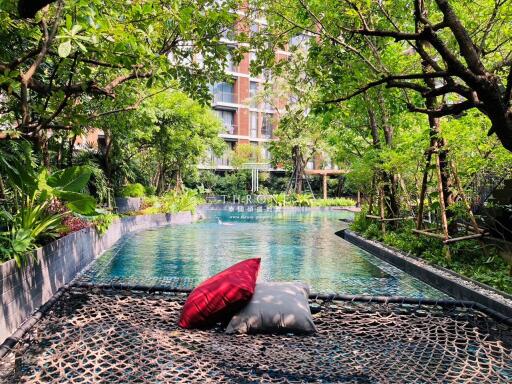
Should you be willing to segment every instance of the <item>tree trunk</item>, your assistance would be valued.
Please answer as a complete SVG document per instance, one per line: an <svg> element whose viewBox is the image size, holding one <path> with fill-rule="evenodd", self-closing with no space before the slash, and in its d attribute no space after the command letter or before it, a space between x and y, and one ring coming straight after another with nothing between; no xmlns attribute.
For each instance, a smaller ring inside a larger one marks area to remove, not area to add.
<svg viewBox="0 0 512 384"><path fill-rule="evenodd" d="M449 167L448 158L448 152L445 141L441 136L439 125L440 125L440 119L428 114L429 125L430 147L427 151L433 151L437 152L438 160L437 160L439 176L441 180L440 184L439 193L443 198L443 204L439 205L448 209L453 202L453 194L451 189L452 183ZM432 110L440 108L440 104L437 96L428 96L425 100L425 104L427 108ZM444 222L443 216L446 215L446 219L449 223L447 232L451 235L456 229L456 223L450 223L450 219L454 216L450 209L445 212L441 212L441 216ZM432 90L436 90L437 86L435 79L431 78L424 79L426 85ZM423 1L419 2L420 7L415 11L420 13L422 17L426 18L427 14ZM417 41L418 51L426 53L426 42L422 40ZM422 70L425 74L433 70L431 65L424 61L423 63ZM419 30L418 23L415 30ZM420 16L415 18L419 20Z"/></svg>
<svg viewBox="0 0 512 384"><path fill-rule="evenodd" d="M341 174L338 178L338 183L336 188L335 195L337 197L341 197L343 192L345 181L345 177L342 175Z"/></svg>
<svg viewBox="0 0 512 384"><path fill-rule="evenodd" d="M179 168L175 171L175 190L180 193L183 191L183 183L181 171Z"/></svg>
<svg viewBox="0 0 512 384"><path fill-rule="evenodd" d="M292 148L292 154L293 168L292 179L294 187L293 187L295 194L302 194L303 190L303 184L305 164L299 145L297 145Z"/></svg>
<svg viewBox="0 0 512 384"><path fill-rule="evenodd" d="M108 131L106 130L104 131L105 139L105 150L104 155L105 169L105 174L108 180L111 181L112 173L111 158L110 160L113 142L111 137Z"/></svg>
<svg viewBox="0 0 512 384"><path fill-rule="evenodd" d="M77 136L75 135L70 139L69 144L69 150L68 154L67 163L68 167L71 167L73 162L73 156L74 146Z"/></svg>
<svg viewBox="0 0 512 384"><path fill-rule="evenodd" d="M398 184L398 178L391 173L382 171L382 169L376 170L377 182L382 182L382 189L384 205L386 212L386 216L389 218L394 218L399 216L399 203L397 198ZM381 142L379 134L379 129L374 111L369 106L368 111L369 123L371 131L373 145L375 149L381 149ZM392 144L393 132L391 127L389 126L383 100L380 103L382 111L383 128L386 146L391 146Z"/></svg>

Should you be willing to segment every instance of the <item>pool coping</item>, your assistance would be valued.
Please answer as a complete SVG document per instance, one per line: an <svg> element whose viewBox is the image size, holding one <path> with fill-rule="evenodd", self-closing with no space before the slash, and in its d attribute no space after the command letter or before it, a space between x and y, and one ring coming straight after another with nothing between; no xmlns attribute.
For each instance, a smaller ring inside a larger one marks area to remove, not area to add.
<svg viewBox="0 0 512 384"><path fill-rule="evenodd" d="M377 241L367 239L348 229L344 229L336 233L338 236L389 263L418 279L449 295L457 300L468 301L478 304L499 315L500 318L506 319L507 323L512 323L512 303L511 296L461 275L453 271L426 263L424 260L406 254ZM511 304L507 304L509 300Z"/></svg>

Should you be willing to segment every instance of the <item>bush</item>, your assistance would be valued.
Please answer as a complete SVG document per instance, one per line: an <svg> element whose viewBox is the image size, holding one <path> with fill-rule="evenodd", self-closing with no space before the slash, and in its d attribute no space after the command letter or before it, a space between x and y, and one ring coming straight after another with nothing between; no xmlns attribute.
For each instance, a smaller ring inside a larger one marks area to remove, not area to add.
<svg viewBox="0 0 512 384"><path fill-rule="evenodd" d="M145 193L145 189L143 185L139 183L134 183L136 184L128 184L123 187L120 194L121 197L143 197Z"/></svg>
<svg viewBox="0 0 512 384"><path fill-rule="evenodd" d="M152 196L156 195L156 187L152 186L146 186L145 189L145 195L148 196Z"/></svg>
<svg viewBox="0 0 512 384"><path fill-rule="evenodd" d="M366 218L367 210L363 209L355 218L350 228L366 238L378 240L405 253L421 258L430 263L450 269L458 273L512 294L512 278L508 273L510 266L500 257L496 248L490 247L487 255L483 252L479 243L474 240L461 241L450 245L451 259L445 258L443 250L443 244L439 239L423 236L419 236L413 233L414 223L410 221L404 222L394 229L387 227L385 236L381 231L381 223Z"/></svg>
<svg viewBox="0 0 512 384"><path fill-rule="evenodd" d="M197 205L204 203L203 199L196 190L188 189L180 193L173 191L167 193L160 197L153 196L144 198L143 203L143 208L140 213L144 214L171 213L186 211L195 212Z"/></svg>
<svg viewBox="0 0 512 384"><path fill-rule="evenodd" d="M312 203L313 199L312 195L306 194L296 194L298 195L294 195L291 201L292 205L294 205L302 207L308 207L312 206Z"/></svg>
<svg viewBox="0 0 512 384"><path fill-rule="evenodd" d="M92 222L94 225L98 234L103 235L108 229L115 219L116 219L120 216L113 214L108 213L100 215L99 215L92 220Z"/></svg>
<svg viewBox="0 0 512 384"><path fill-rule="evenodd" d="M340 207L355 206L356 202L352 199L346 198L330 198L326 199L315 199L311 201L311 206L316 207Z"/></svg>

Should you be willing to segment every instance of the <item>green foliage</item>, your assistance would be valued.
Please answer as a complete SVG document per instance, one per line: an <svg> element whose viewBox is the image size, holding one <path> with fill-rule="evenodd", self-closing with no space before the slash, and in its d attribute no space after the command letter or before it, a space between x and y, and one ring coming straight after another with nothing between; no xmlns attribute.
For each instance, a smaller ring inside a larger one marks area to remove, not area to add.
<svg viewBox="0 0 512 384"><path fill-rule="evenodd" d="M169 213L174 213L186 211L195 212L197 206L204 203L204 199L199 194L196 190L190 189L186 189L181 192L175 191L171 191L159 197L155 196L145 197L141 213L146 214Z"/></svg>
<svg viewBox="0 0 512 384"><path fill-rule="evenodd" d="M6 226L7 230L0 234L0 248L2 252L1 260L6 260L14 258L19 266L26 264L30 253L35 247L49 238L57 237L62 228L61 222L62 213L52 212L50 208L51 203L57 199L64 202L70 211L85 215L94 215L96 205L94 199L90 196L80 192L86 187L92 172L86 167L74 167L49 173L46 168L38 169L34 163L29 150L14 154L8 151L3 152L0 158L0 168L5 176L6 185L11 189L11 205L2 211L0 223Z"/></svg>
<svg viewBox="0 0 512 384"><path fill-rule="evenodd" d="M244 196L248 194L250 190L250 173L246 169L231 173L227 173L223 176L207 171L202 173L200 177L200 184L204 186L211 194L227 196L228 199L232 199L233 197Z"/></svg>
<svg viewBox="0 0 512 384"><path fill-rule="evenodd" d="M312 203L313 196L309 194L297 194L292 196L292 204L297 206L304 207L309 207L313 204Z"/></svg>
<svg viewBox="0 0 512 384"><path fill-rule="evenodd" d="M288 206L311 207L331 207L354 206L356 202L351 199L343 198L314 199L312 195L308 194L294 194L288 195L281 193L282 194L264 195L257 196L257 201L265 204L282 207Z"/></svg>
<svg viewBox="0 0 512 384"><path fill-rule="evenodd" d="M312 207L348 207L355 206L356 202L352 199L348 198L328 198L326 199L314 199L310 201Z"/></svg>
<svg viewBox="0 0 512 384"><path fill-rule="evenodd" d="M123 187L120 194L121 197L143 197L145 194L145 188L142 184L138 183L134 183L136 184L128 184Z"/></svg>
<svg viewBox="0 0 512 384"><path fill-rule="evenodd" d="M156 170L157 188L158 193L163 193L171 187L181 190L183 184L183 175L195 171L199 163L204 157L209 149L220 155L224 147L224 142L218 136L222 129L222 125L220 121L211 111L181 92L176 91L172 92L168 91L160 93L147 101L141 111L150 126L149 133L144 141L150 146L149 157L154 163L152 169ZM174 180L170 186L168 180Z"/></svg>
<svg viewBox="0 0 512 384"><path fill-rule="evenodd" d="M93 218L92 222L95 227L98 234L101 235L105 234L106 232L110 226L115 220L119 218L119 216L115 214L105 213L106 214L101 214Z"/></svg>
<svg viewBox="0 0 512 384"><path fill-rule="evenodd" d="M2 108L8 105L8 117L18 133L22 127L17 124L22 113L21 99L18 95L21 87L20 73L27 73L33 62L33 52L41 53L41 63L35 67L34 80L28 86L31 96L28 101L30 125L23 128L32 130L29 134L50 128L44 124L72 126L74 132L79 133L108 106L115 93L117 108L122 109L134 105L146 88L156 87L163 88L174 82L181 88L203 101L209 100L208 89L209 84L224 77L225 64L229 57L240 61L240 49L220 43L222 32L232 27L237 18L238 1L217 2L213 0L186 3L174 0L134 2L93 0L76 2L54 2L37 14L35 19L22 19L18 17L14 1L3 1L0 10L0 39L5 43L0 51L0 82L6 91L2 95ZM40 50L47 34L48 50ZM200 56L204 58L201 62L192 60ZM51 32L56 27L55 37Z"/></svg>
<svg viewBox="0 0 512 384"><path fill-rule="evenodd" d="M195 212L196 207L205 201L198 195L197 191L188 189L180 193L175 191L169 192L161 197L161 211L164 213L174 213L178 212L187 211Z"/></svg>
<svg viewBox="0 0 512 384"><path fill-rule="evenodd" d="M154 196L156 193L156 187L152 186L148 186L144 187L144 194L147 196Z"/></svg>
<svg viewBox="0 0 512 384"><path fill-rule="evenodd" d="M379 223L365 218L367 210L362 210L355 218L350 228L367 238L377 240L408 254L421 258L430 263L444 267L508 293L512 293L512 278L508 272L510 267L498 253L497 249L493 247L488 247L488 256L482 251L481 246L477 241L461 241L450 245L451 259L447 259L443 251L443 244L440 240L430 237L416 235L410 230L414 227L413 223L404 223L396 229L386 227L386 234L382 235Z"/></svg>
<svg viewBox="0 0 512 384"><path fill-rule="evenodd" d="M23 204L22 203L17 211L13 216L4 211L4 217L8 218L8 231L0 232L0 240L1 260L4 261L14 258L18 266L27 265L32 251L37 247L37 243L45 239L49 239L57 237L62 227L61 222L62 214L56 214L48 212L49 200L38 202L27 197Z"/></svg>

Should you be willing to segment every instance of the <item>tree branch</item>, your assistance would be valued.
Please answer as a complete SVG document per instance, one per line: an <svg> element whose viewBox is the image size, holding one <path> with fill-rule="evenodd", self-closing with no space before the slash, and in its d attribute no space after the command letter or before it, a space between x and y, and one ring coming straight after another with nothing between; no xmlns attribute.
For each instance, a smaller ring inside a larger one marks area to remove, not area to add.
<svg viewBox="0 0 512 384"><path fill-rule="evenodd" d="M445 105L438 109L433 110L431 109L418 108L410 104L406 107L408 107L409 111L413 112L422 113L426 114L432 117L441 117L451 115L457 115L465 111L477 107L475 108L481 107L481 105L472 101L468 100L457 104Z"/></svg>
<svg viewBox="0 0 512 384"><path fill-rule="evenodd" d="M478 75L484 75L486 71L480 59L478 51L470 36L462 24L449 3L448 0L435 0L440 10L444 16L444 22L451 30L459 46L461 55L463 56L471 70Z"/></svg>
<svg viewBox="0 0 512 384"><path fill-rule="evenodd" d="M393 75L385 77L379 80L368 83L367 85L348 95L337 99L324 101L326 103L336 103L348 100L358 95L363 93L372 88L384 84L388 84L389 87L394 87L392 83L397 84L397 87L405 88L405 82L397 82L400 80L413 80L417 79L419 80L431 78L441 78L449 76L446 72L433 72L431 73L412 74L398 75ZM428 90L426 87L423 87L418 84L409 83L409 87L408 88L422 92Z"/></svg>

